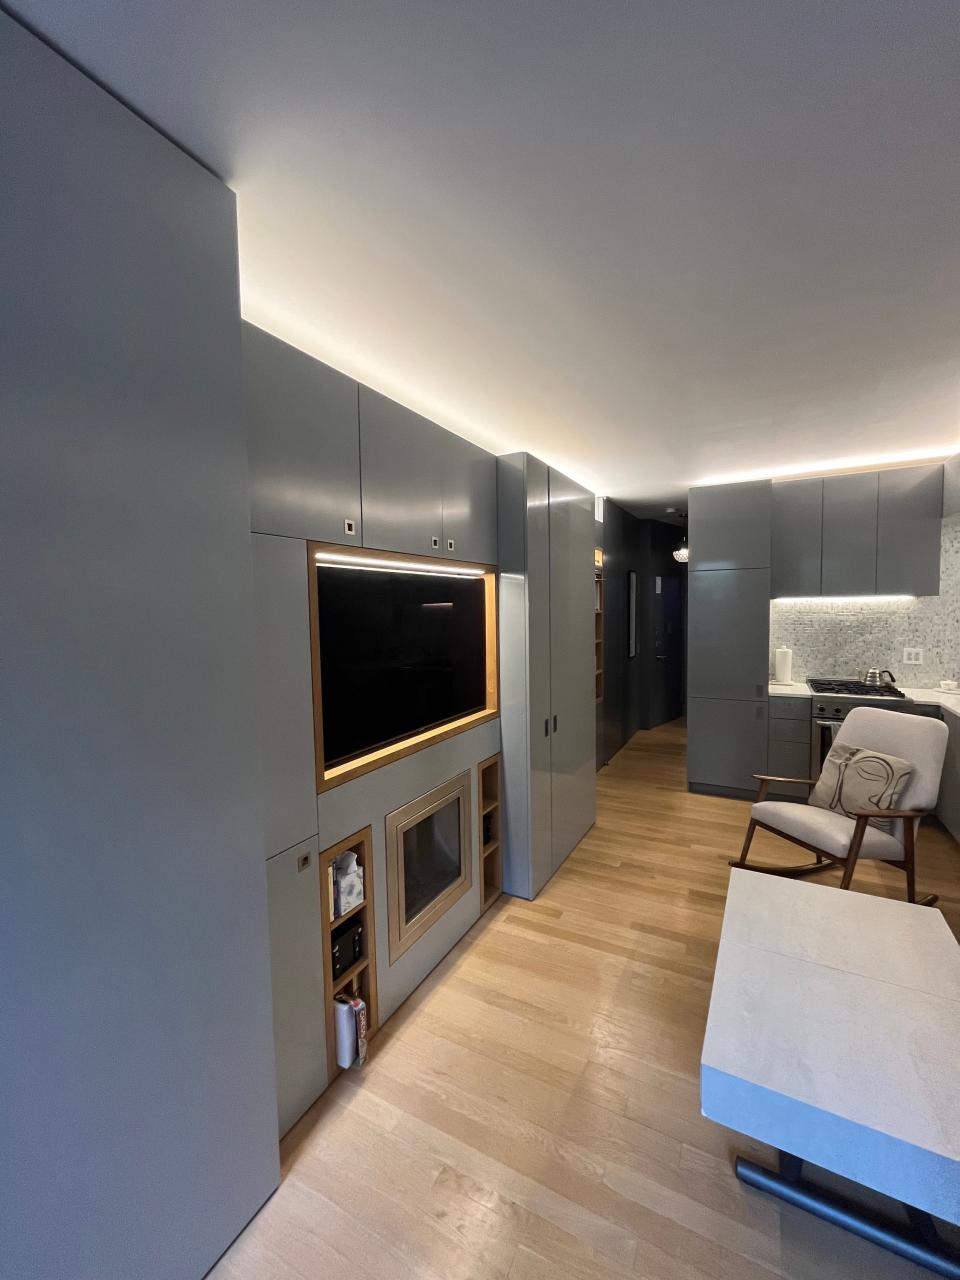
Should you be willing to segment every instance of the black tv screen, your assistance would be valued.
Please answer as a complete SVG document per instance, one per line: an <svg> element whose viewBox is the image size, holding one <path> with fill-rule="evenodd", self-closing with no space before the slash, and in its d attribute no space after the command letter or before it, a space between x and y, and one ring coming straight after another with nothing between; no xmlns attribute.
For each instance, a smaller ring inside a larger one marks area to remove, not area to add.
<svg viewBox="0 0 960 1280"><path fill-rule="evenodd" d="M328 566L316 567L324 765L328 769L431 728L486 709L485 583L483 577L463 577Z"/></svg>

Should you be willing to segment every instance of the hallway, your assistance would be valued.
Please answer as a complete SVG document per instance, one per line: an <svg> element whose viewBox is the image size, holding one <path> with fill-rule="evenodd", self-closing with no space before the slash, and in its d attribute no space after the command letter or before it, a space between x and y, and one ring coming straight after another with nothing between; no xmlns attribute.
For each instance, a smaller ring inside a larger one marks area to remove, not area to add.
<svg viewBox="0 0 960 1280"><path fill-rule="evenodd" d="M343 1074L283 1143L284 1179L278 1191L211 1275L219 1280L488 1280L605 1280L609 1277L655 1280L910 1280L928 1274L830 1226L748 1191L734 1180L730 1159L736 1150L767 1159L765 1150L699 1117L698 1064L730 857L740 849L748 804L687 794L682 721L635 736L598 777L598 823L534 903L502 898L405 1004L375 1041L368 1068ZM960 850L939 828L925 828L919 843L919 884L941 894L941 906L955 932L960 924ZM867 867L857 874L857 889L903 896L903 876L891 868ZM772 837L757 842L763 856L780 856Z"/></svg>

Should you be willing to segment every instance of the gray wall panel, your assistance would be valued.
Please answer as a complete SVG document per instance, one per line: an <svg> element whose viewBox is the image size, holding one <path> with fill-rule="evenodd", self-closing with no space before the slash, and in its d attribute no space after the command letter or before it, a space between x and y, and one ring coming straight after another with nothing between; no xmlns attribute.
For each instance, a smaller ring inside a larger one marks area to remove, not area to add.
<svg viewBox="0 0 960 1280"><path fill-rule="evenodd" d="M264 801L264 853L269 858L317 833L315 760L306 543L298 539L252 534L254 585L254 606L258 646L257 688Z"/></svg>
<svg viewBox="0 0 960 1280"><path fill-rule="evenodd" d="M552 734L543 730L551 714L551 677L552 643L550 608L550 540L549 471L544 463L528 454L526 461L526 502L527 632L529 679L531 831L530 837L531 896L535 896L553 872L552 822Z"/></svg>
<svg viewBox="0 0 960 1280"><path fill-rule="evenodd" d="M943 508L943 466L938 464L881 471L878 476L877 571L877 593L884 594L938 595L940 587L941 531Z"/></svg>
<svg viewBox="0 0 960 1280"><path fill-rule="evenodd" d="M321 1094L328 1084L327 1069L318 844L316 837L273 857L266 864L267 874L274 1038L276 1055L278 1130L284 1135Z"/></svg>
<svg viewBox="0 0 960 1280"><path fill-rule="evenodd" d="M944 464L943 515L946 518L960 514L960 453L955 453Z"/></svg>
<svg viewBox="0 0 960 1280"><path fill-rule="evenodd" d="M550 531L550 678L552 723L551 759L552 831L552 870L556 870L595 821L596 765L596 730L594 592L594 497L590 492L551 468L549 475Z"/></svg>
<svg viewBox="0 0 960 1280"><path fill-rule="evenodd" d="M181 1280L202 1275L278 1184L278 1168L265 883L255 728L247 478L240 400L240 348L234 198L227 189L4 14L0 14L0 241L4 256L0 317L0 419L8 484L0 512L4 608L1 619L3 744L0 846L5 852L0 958L5 975L0 1089L5 1111L1 1271L24 1280Z"/></svg>
<svg viewBox="0 0 960 1280"><path fill-rule="evenodd" d="M361 546L360 455L357 382L251 324L242 323L244 408L251 476L251 528L254 532ZM356 532L349 536L344 529L347 519L353 522Z"/></svg>
<svg viewBox="0 0 960 1280"><path fill-rule="evenodd" d="M829 595L872 594L876 591L877 516L878 484L877 472L848 475L830 476L824 478L823 504L822 594Z"/></svg>
<svg viewBox="0 0 960 1280"><path fill-rule="evenodd" d="M956 840L960 842L960 714L945 709L943 715L949 734L936 815Z"/></svg>
<svg viewBox="0 0 960 1280"><path fill-rule="evenodd" d="M500 750L500 722L494 720L327 791L318 797L319 845L322 850L367 825L372 825L375 886L378 1000L381 1023L386 1020L476 921L480 913L480 828L475 764ZM385 815L468 769L471 773L473 880L472 887L433 927L391 966L389 962Z"/></svg>

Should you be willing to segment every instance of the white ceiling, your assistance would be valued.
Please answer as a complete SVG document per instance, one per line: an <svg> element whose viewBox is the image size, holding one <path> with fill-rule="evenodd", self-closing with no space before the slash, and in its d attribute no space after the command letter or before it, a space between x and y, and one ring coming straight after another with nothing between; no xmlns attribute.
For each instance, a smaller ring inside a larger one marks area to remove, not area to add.
<svg viewBox="0 0 960 1280"><path fill-rule="evenodd" d="M529 449L600 491L654 513L697 480L951 452L960 442L958 371L960 148L960 12L954 0L231 0L18 0L10 8L223 176L238 194L243 311L247 318L495 451Z"/></svg>

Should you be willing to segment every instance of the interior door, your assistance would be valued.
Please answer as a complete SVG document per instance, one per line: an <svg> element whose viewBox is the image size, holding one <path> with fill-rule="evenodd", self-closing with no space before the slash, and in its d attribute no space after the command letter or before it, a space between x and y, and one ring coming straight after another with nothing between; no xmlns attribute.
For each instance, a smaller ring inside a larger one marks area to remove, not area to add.
<svg viewBox="0 0 960 1280"><path fill-rule="evenodd" d="M550 625L552 865L555 871L595 821L595 781L596 777L594 605L594 499L588 491L552 469L549 474L550 555Z"/></svg>

